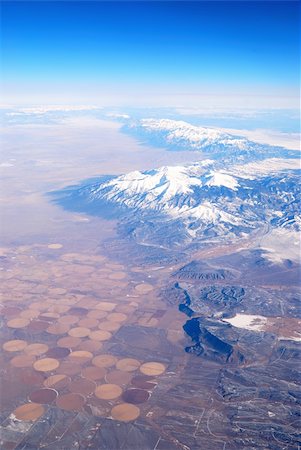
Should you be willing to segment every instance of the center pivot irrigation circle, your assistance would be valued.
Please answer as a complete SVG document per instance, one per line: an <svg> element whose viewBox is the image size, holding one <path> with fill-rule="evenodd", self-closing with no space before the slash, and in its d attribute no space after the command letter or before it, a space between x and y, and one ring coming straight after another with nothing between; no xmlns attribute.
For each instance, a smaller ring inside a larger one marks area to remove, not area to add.
<svg viewBox="0 0 301 450"><path fill-rule="evenodd" d="M112 416L115 420L127 422L132 421L138 418L140 414L140 410L137 406L127 403L122 403L112 408L111 413Z"/></svg>

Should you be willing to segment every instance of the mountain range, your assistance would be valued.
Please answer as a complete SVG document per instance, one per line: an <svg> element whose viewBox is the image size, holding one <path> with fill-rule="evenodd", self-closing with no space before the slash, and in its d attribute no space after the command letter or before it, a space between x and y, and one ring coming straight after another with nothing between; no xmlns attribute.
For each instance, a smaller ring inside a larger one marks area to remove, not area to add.
<svg viewBox="0 0 301 450"><path fill-rule="evenodd" d="M221 158L229 162L242 162L265 159L268 157L295 157L296 153L280 146L273 146L266 144L257 143L239 135L233 135L217 128L196 126L184 121L165 119L159 119L147 118L138 120L129 120L124 127L124 130L152 144L166 147L171 150L200 151L217 160Z"/></svg>
<svg viewBox="0 0 301 450"><path fill-rule="evenodd" d="M264 146L240 137L230 135L218 130L193 126L184 122L168 120L144 119L139 122L150 134L163 138L171 144L175 142L189 150L194 148L200 151L199 160L187 165L165 166L145 171L134 171L118 176L106 177L96 182L69 189L64 193L64 205L87 213L117 218L121 235L133 240L141 245L167 249L184 249L191 246L241 237L279 227L291 230L299 230L301 221L299 215L301 199L299 185L300 171L296 152L292 151L293 158L285 157L286 148ZM217 159L217 152L224 154ZM278 152L278 157L270 157Z"/></svg>
<svg viewBox="0 0 301 450"><path fill-rule="evenodd" d="M120 216L127 229L140 243L163 246L186 245L192 242L226 237L241 236L264 227L286 227L299 230L300 220L298 213L300 205L299 171L281 171L277 173L255 175L245 170L241 174L237 166L231 169L216 169L213 161L206 160L185 166L166 166L145 172L135 171L118 177L114 177L107 181L86 186L78 190L77 195L85 203L104 210L106 206L113 207Z"/></svg>

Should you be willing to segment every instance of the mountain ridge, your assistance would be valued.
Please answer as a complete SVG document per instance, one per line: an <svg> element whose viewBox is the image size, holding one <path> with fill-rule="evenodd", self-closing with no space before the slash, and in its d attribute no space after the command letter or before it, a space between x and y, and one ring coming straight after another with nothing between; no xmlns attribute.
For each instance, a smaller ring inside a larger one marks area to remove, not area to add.
<svg viewBox="0 0 301 450"><path fill-rule="evenodd" d="M197 126L181 120L147 118L138 120L129 120L123 127L124 131L146 140L152 144L162 146L170 150L199 151L216 160L222 158L230 162L249 162L255 159L262 160L268 157L278 157L292 158L296 157L296 151L286 149L285 147L265 144L250 140L245 137L238 134L232 134L215 127L207 127Z"/></svg>
<svg viewBox="0 0 301 450"><path fill-rule="evenodd" d="M124 218L134 229L143 226L144 232L147 223L157 226L159 222L183 224L183 228L179 235L180 242L184 232L186 242L211 236L241 236L267 224L272 227L282 226L300 230L300 220L298 216L298 210L300 203L300 195L297 182L299 177L298 171L284 171L268 176L251 177L247 174L236 175L237 170L225 169L215 169L213 163L209 160L185 166L167 166L143 172L134 171L100 184L96 184L79 189L78 195L85 198L88 203L97 205L98 201L105 202L118 208L122 208Z"/></svg>

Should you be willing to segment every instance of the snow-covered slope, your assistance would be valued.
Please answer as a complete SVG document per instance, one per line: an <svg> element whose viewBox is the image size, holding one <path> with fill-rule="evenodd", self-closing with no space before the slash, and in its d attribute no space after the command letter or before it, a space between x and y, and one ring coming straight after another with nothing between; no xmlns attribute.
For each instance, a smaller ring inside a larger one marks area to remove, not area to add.
<svg viewBox="0 0 301 450"><path fill-rule="evenodd" d="M147 223L154 228L160 223L167 222L180 224L179 239L188 241L192 239L202 239L209 236L241 235L266 225L290 227L294 229L298 228L298 210L300 198L297 173L293 171L280 172L271 176L250 176L250 173L237 174L237 167L234 171L223 169L216 169L213 161L208 160L186 166L166 166L153 170L144 172L136 171L112 179L103 183L85 187L79 190L79 195L85 197L89 204L100 202L122 209L126 217L131 222L133 230L143 222L144 233Z"/></svg>

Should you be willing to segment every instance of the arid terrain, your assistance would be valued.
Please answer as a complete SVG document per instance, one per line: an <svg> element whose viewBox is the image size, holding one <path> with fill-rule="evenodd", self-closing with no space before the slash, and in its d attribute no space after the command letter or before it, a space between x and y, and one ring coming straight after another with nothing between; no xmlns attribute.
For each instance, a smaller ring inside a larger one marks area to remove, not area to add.
<svg viewBox="0 0 301 450"><path fill-rule="evenodd" d="M151 168L159 158L161 164L170 157L163 149L149 148L120 133L117 125L97 123L97 132L91 137L93 127L89 121L55 125L38 125L34 130L22 125L7 128L5 137L11 158L1 170L5 171L1 197L4 217L1 254L2 299L1 304L1 449L34 450L40 448L52 450L119 450L223 450L254 449L298 450L300 359L300 314L299 265L291 260L274 262L263 259L261 249L270 234L255 233L238 241L220 242L168 257L157 248L144 246L122 236L115 220L63 209L52 201L49 193L97 176ZM185 152L173 153L174 160L180 163L189 159ZM42 144L48 131L47 145Z"/></svg>

